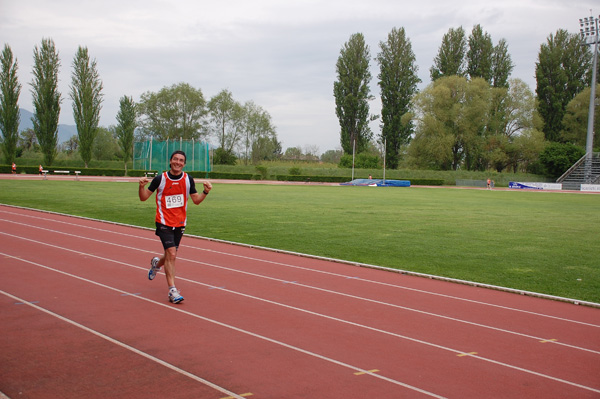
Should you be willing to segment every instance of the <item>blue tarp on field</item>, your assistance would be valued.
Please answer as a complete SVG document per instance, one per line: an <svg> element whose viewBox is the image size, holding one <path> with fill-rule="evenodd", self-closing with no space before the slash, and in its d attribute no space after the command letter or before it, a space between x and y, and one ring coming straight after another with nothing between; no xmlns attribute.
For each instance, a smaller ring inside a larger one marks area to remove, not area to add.
<svg viewBox="0 0 600 399"><path fill-rule="evenodd" d="M400 180L366 179L355 179L350 182L344 183L340 183L341 185L362 186L367 186L388 187L410 187L410 181L406 180Z"/></svg>

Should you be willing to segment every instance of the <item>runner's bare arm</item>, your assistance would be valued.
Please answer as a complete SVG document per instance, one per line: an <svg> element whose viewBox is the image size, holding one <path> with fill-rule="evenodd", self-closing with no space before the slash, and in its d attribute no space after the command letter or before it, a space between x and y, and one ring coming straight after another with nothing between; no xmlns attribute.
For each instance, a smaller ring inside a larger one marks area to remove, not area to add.
<svg viewBox="0 0 600 399"><path fill-rule="evenodd" d="M199 205L206 197L212 188L212 184L208 181L204 181L203 184L203 192L201 193L195 193L190 195L190 196L192 200L195 205Z"/></svg>
<svg viewBox="0 0 600 399"><path fill-rule="evenodd" d="M152 192L145 187L149 180L147 177L141 177L139 180L139 197L141 201L146 201L152 194Z"/></svg>

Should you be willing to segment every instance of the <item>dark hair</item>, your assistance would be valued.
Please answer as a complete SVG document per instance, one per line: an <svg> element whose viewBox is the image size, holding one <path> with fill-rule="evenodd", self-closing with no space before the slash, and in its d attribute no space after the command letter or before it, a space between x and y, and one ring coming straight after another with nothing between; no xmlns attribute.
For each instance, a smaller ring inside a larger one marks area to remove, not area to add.
<svg viewBox="0 0 600 399"><path fill-rule="evenodd" d="M170 160L172 160L174 156L174 155L178 154L183 155L185 159L184 160L184 165L186 162L187 158L186 153L180 150L175 150L171 155Z"/></svg>

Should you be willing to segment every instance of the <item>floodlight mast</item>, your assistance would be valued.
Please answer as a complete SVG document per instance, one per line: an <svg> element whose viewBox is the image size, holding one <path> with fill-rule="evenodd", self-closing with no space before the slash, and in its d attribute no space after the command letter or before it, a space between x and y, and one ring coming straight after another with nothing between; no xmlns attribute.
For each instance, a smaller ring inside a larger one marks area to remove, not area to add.
<svg viewBox="0 0 600 399"><path fill-rule="evenodd" d="M580 25L580 31L582 38L586 39L586 44L590 45L594 44L593 51L592 76L590 99L588 118L588 123L586 145L585 174L585 182L589 184L592 183L592 166L593 146L594 124L594 116L596 97L595 93L596 89L596 78L598 51L599 34L598 27L599 18L591 16L579 19Z"/></svg>

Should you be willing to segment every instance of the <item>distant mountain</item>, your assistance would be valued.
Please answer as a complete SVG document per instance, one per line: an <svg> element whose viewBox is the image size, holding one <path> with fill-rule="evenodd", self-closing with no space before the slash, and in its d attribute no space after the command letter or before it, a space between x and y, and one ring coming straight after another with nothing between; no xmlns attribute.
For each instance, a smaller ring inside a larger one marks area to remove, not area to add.
<svg viewBox="0 0 600 399"><path fill-rule="evenodd" d="M59 124L58 129L58 144L68 141L73 135L77 135L77 129L75 125L69 125ZM32 121L33 113L27 110L20 108L20 117L19 132L29 129L33 129L33 123Z"/></svg>

